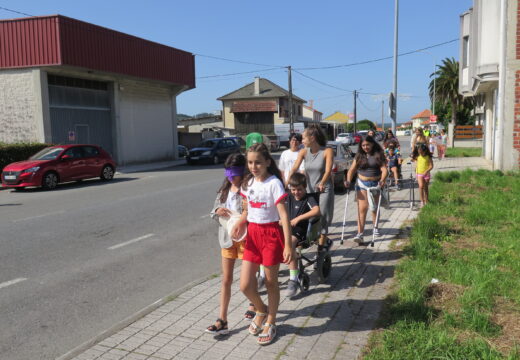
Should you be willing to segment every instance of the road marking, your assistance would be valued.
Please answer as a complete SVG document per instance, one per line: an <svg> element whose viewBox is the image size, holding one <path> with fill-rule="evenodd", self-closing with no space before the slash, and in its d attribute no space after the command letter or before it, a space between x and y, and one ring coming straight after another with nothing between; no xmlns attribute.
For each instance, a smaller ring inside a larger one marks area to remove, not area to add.
<svg viewBox="0 0 520 360"><path fill-rule="evenodd" d="M2 283L0 283L0 289L3 288L7 287L11 285L13 285L20 282L27 280L27 278L18 278Z"/></svg>
<svg viewBox="0 0 520 360"><path fill-rule="evenodd" d="M203 219L206 218L210 216L209 214L205 215L204 215L199 218Z"/></svg>
<svg viewBox="0 0 520 360"><path fill-rule="evenodd" d="M135 243L148 238L149 238L156 235L152 233L145 235L128 241L112 246L107 249L112 250Z"/></svg>
<svg viewBox="0 0 520 360"><path fill-rule="evenodd" d="M19 222L29 220L31 220L48 216L63 214L66 211L56 211L58 212L53 212L40 215L29 217L13 220L11 221L14 222Z"/></svg>

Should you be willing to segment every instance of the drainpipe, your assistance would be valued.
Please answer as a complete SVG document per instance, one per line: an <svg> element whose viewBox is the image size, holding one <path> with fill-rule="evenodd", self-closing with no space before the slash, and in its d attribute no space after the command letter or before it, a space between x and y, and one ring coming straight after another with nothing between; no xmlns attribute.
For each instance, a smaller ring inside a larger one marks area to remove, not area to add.
<svg viewBox="0 0 520 360"><path fill-rule="evenodd" d="M506 35L507 27L506 23L507 9L507 0L500 0L500 35L499 42L500 40L499 61L499 81L497 105L497 118L495 144L495 158L496 168L503 170L504 164L504 140L505 92L506 68L506 49L507 33Z"/></svg>

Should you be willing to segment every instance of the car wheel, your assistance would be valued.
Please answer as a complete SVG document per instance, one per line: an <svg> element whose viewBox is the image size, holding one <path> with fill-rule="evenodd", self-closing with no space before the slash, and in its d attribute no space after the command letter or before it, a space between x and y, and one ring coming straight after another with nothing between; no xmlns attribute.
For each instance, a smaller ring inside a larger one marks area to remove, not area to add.
<svg viewBox="0 0 520 360"><path fill-rule="evenodd" d="M114 169L109 165L105 165L103 168L100 176L101 180L108 181L113 179L114 175Z"/></svg>
<svg viewBox="0 0 520 360"><path fill-rule="evenodd" d="M58 183L58 176L56 173L52 172L48 172L43 176L42 183L42 188L46 190L51 190L55 188L57 188L56 187Z"/></svg>
<svg viewBox="0 0 520 360"><path fill-rule="evenodd" d="M213 158L213 164L217 165L218 163L219 165L219 159L217 155L216 154Z"/></svg>

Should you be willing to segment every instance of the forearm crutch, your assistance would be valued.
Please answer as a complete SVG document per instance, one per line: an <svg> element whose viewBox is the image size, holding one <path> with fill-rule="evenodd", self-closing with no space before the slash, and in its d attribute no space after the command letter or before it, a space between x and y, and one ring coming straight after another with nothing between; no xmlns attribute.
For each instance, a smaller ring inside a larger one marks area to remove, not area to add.
<svg viewBox="0 0 520 360"><path fill-rule="evenodd" d="M374 225L373 223L373 228L378 228L379 219L380 213L381 200L383 195L382 192L383 189L381 188L380 190L377 208L376 213L376 217ZM372 239L370 245L372 247L374 247L375 238L375 234L373 230L372 237Z"/></svg>
<svg viewBox="0 0 520 360"><path fill-rule="evenodd" d="M342 230L340 244L343 244L344 242L344 234L346 222L346 218L348 202L349 198L350 189L347 189L347 194L345 204L344 213Z"/></svg>

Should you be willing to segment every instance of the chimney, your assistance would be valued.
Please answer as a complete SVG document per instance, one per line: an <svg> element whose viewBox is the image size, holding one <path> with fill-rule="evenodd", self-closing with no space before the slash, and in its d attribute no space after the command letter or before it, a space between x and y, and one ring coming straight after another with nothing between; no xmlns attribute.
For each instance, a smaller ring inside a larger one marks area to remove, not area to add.
<svg viewBox="0 0 520 360"><path fill-rule="evenodd" d="M309 100L309 106L311 109L315 109L313 107L314 101L315 100Z"/></svg>
<svg viewBox="0 0 520 360"><path fill-rule="evenodd" d="M254 96L259 96L260 94L260 79L259 77L255 77L254 80Z"/></svg>

